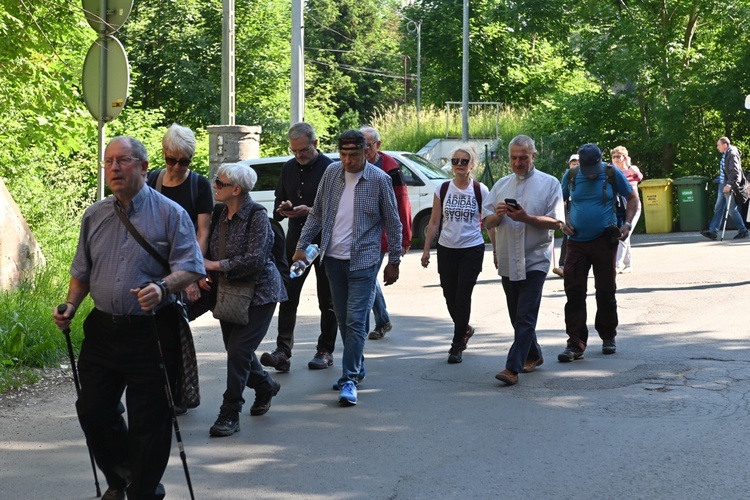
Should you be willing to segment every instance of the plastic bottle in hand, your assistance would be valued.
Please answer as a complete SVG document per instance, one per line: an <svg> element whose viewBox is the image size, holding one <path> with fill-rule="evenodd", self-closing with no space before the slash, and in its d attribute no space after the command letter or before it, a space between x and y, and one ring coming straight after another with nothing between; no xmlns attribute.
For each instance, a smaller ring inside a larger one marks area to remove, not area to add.
<svg viewBox="0 0 750 500"><path fill-rule="evenodd" d="M300 260L295 262L294 262L290 268L290 278L296 278L302 275L309 264L306 264L304 261ZM305 250L306 257L310 264L317 258L320 252L319 246L316 244L309 244Z"/></svg>

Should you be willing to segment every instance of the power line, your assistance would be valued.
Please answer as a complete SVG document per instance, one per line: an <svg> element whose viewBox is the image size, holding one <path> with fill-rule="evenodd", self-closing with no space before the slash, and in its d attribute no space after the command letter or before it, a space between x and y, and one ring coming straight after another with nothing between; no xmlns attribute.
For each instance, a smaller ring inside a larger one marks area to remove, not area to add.
<svg viewBox="0 0 750 500"><path fill-rule="evenodd" d="M363 73L395 79L404 80L404 75L398 75L390 74L380 70L369 68L360 68L349 65L338 63L333 63L312 59L308 59L306 61L329 67L338 68L359 73ZM407 75L406 79L411 80L415 79L415 75Z"/></svg>

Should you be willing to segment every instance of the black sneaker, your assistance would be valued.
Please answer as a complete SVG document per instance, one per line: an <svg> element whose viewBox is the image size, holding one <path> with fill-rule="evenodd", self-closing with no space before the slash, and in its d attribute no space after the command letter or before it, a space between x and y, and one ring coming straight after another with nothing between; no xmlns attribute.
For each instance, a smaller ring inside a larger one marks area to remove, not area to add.
<svg viewBox="0 0 750 500"><path fill-rule="evenodd" d="M239 418L239 412L222 407L218 417L209 431L210 435L216 437L220 437L229 436L240 431Z"/></svg>
<svg viewBox="0 0 750 500"><path fill-rule="evenodd" d="M710 230L701 230L700 233L703 236L712 240L716 240L718 237L717 233L709 231Z"/></svg>
<svg viewBox="0 0 750 500"><path fill-rule="evenodd" d="M584 352L579 348L575 347L567 346L563 352L558 355L558 360L561 362L571 362L575 360L579 360L584 358Z"/></svg>
<svg viewBox="0 0 750 500"><path fill-rule="evenodd" d="M461 363L462 361L462 349L460 349L452 347L449 352L448 363L453 364Z"/></svg>
<svg viewBox="0 0 750 500"><path fill-rule="evenodd" d="M272 381L273 386L270 391L262 392L256 392L255 400L250 410L250 416L261 416L268 412L271 406L271 401L273 397L277 395L281 387L279 383L275 381Z"/></svg>
<svg viewBox="0 0 750 500"><path fill-rule="evenodd" d="M392 330L392 324L389 322L382 326L376 326L374 330L368 334L368 338L372 340L382 339L388 332Z"/></svg>
<svg viewBox="0 0 750 500"><path fill-rule="evenodd" d="M125 489L116 489L108 488L105 493L101 496L101 500L125 500L126 496Z"/></svg>
<svg viewBox="0 0 750 500"><path fill-rule="evenodd" d="M617 353L616 352L616 343L614 339L603 340L602 351L602 353L606 355L613 354Z"/></svg>
<svg viewBox="0 0 750 500"><path fill-rule="evenodd" d="M312 370L325 369L333 365L333 359L331 354L324 351L319 351L308 364L308 368Z"/></svg>
<svg viewBox="0 0 750 500"><path fill-rule="evenodd" d="M187 414L189 409L185 406L175 405L174 407L175 413L177 416L181 416Z"/></svg>
<svg viewBox="0 0 750 500"><path fill-rule="evenodd" d="M260 358L260 361L263 366L273 367L280 372L290 372L290 362L289 358L285 352L278 348L271 353L263 353Z"/></svg>
<svg viewBox="0 0 750 500"><path fill-rule="evenodd" d="M748 236L749 232L747 231L743 231L745 232L739 232L732 238L735 239L742 239Z"/></svg>

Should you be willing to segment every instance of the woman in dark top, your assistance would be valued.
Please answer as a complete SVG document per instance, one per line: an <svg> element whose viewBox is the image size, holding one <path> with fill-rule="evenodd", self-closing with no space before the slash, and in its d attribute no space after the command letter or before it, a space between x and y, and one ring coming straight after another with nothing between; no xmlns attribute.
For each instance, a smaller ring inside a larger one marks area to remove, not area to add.
<svg viewBox="0 0 750 500"><path fill-rule="evenodd" d="M209 239L208 256L204 259L206 270L215 277L220 276L230 281L248 281L258 273L255 293L249 308L249 321L247 325L219 321L227 354L227 384L218 418L210 430L211 436L228 436L240 430L239 415L244 401L242 394L246 386L255 390L255 401L250 410L251 416L261 416L269 410L272 397L278 393L281 385L273 380L263 368L256 355L255 351L266 334L274 313L276 303L288 299L281 277L273 261L271 251L275 240L266 210L252 200L249 194L258 179L254 169L240 164L225 164L219 167L214 185L216 200L225 204ZM225 233L224 255L220 254L222 225L226 225Z"/></svg>

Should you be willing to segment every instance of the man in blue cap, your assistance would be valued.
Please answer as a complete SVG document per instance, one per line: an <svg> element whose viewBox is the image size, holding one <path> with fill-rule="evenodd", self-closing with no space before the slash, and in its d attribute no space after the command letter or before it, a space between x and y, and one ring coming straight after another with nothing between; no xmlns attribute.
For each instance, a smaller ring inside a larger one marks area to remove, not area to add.
<svg viewBox="0 0 750 500"><path fill-rule="evenodd" d="M613 355L616 351L615 339L618 322L616 297L616 281L615 260L619 240L626 238L632 229L632 221L639 204L637 191L632 188L624 174L612 165L603 163L600 148L593 144L585 144L578 151L580 168L571 168L564 175L562 181L563 198L569 201L569 211L563 231L568 237L564 277L564 287L567 299L565 310L566 332L569 336L565 350L557 356L560 363L583 359L588 339L586 303L588 272L593 267L595 282L597 307L595 327L603 342L602 353ZM616 224L615 200L617 195L625 197L627 201L625 221L620 228Z"/></svg>

